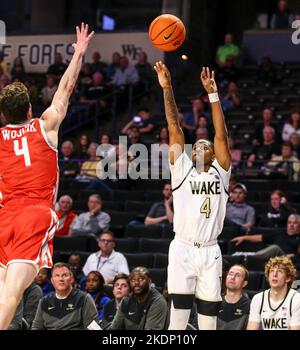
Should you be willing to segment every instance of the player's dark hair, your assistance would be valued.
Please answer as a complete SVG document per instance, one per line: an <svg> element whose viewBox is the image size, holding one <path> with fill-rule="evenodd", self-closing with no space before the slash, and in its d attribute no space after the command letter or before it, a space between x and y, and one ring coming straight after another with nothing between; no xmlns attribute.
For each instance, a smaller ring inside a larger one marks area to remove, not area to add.
<svg viewBox="0 0 300 350"><path fill-rule="evenodd" d="M28 91L25 85L19 82L14 83L10 84L3 88L0 94L0 110L3 114L7 122L13 124L19 124L24 122L27 120L27 116L30 106L30 100L29 96Z"/></svg>

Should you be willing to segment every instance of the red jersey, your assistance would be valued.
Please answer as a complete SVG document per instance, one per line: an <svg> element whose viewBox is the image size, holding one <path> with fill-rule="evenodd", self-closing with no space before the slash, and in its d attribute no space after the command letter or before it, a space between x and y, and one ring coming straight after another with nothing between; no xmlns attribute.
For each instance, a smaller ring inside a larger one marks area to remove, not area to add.
<svg viewBox="0 0 300 350"><path fill-rule="evenodd" d="M11 199L24 199L26 198L48 203L51 208L55 202L58 186L58 180L59 176L57 151L48 143L46 133L39 118L35 118L25 123L18 125L8 125L0 129L0 190L3 196L2 203L5 206Z"/></svg>

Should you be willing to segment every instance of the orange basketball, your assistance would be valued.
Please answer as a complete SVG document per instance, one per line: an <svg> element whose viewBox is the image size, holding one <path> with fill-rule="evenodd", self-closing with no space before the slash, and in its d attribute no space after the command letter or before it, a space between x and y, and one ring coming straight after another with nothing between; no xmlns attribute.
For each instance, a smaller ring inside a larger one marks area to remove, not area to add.
<svg viewBox="0 0 300 350"><path fill-rule="evenodd" d="M163 51L173 51L177 49L181 46L184 41L186 37L186 32L185 27L182 21L177 17L173 15L167 14L163 14L154 19L150 26L149 31L149 37L153 45L159 49Z"/></svg>

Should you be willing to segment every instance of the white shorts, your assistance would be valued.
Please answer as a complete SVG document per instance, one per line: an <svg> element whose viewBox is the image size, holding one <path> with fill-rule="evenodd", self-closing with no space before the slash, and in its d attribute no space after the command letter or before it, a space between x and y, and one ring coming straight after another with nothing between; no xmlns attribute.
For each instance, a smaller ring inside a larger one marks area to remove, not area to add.
<svg viewBox="0 0 300 350"><path fill-rule="evenodd" d="M195 295L196 298L204 301L213 302L221 302L222 259L221 250L217 243L211 246L199 247L196 246L192 243L184 242L180 239L176 237L171 243L169 249L168 282L168 294L172 294Z"/></svg>

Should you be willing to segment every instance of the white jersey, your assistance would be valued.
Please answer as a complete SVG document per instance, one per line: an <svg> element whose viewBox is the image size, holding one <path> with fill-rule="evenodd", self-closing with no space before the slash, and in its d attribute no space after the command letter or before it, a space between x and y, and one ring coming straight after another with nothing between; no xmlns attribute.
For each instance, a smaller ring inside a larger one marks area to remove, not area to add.
<svg viewBox="0 0 300 350"><path fill-rule="evenodd" d="M254 296L251 302L250 311L249 321L256 322L261 324L261 328L265 330L286 330L293 326L300 326L300 293L291 288L283 300L276 302L271 299L270 294L270 289L269 289Z"/></svg>
<svg viewBox="0 0 300 350"><path fill-rule="evenodd" d="M206 243L217 239L223 228L223 224L226 212L226 206L228 198L228 189L231 172L231 168L226 172L215 159L208 171L198 174L191 160L184 151L172 166L170 163L170 167L172 178L173 199L174 211L174 231L179 238L197 244L197 242Z"/></svg>

